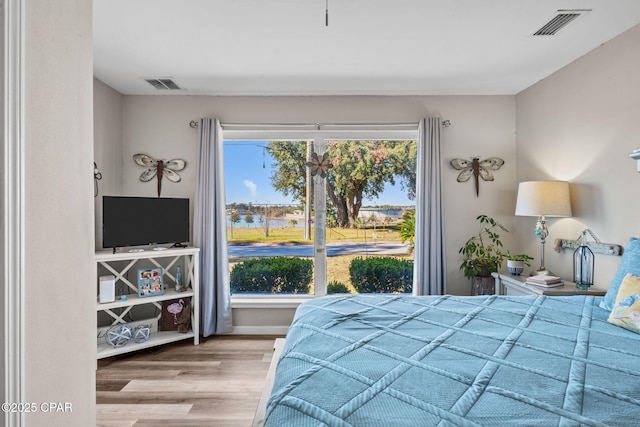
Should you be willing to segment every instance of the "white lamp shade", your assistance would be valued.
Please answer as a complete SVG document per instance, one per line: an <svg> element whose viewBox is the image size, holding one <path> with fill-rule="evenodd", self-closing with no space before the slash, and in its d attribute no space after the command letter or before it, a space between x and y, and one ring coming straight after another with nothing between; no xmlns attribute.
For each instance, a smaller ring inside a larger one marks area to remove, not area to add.
<svg viewBox="0 0 640 427"><path fill-rule="evenodd" d="M569 183L565 181L529 181L519 183L515 215L522 216L570 217L572 215L569 190Z"/></svg>

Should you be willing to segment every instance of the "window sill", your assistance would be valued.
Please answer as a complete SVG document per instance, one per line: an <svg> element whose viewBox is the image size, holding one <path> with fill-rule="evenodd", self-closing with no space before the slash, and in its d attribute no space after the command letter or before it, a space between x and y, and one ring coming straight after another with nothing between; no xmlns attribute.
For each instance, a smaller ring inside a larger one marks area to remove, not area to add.
<svg viewBox="0 0 640 427"><path fill-rule="evenodd" d="M231 307L234 308L297 308L302 303L314 299L316 296L290 296L292 295L282 296L273 295L265 296L257 296L253 295L249 296L240 296L236 295L231 297Z"/></svg>

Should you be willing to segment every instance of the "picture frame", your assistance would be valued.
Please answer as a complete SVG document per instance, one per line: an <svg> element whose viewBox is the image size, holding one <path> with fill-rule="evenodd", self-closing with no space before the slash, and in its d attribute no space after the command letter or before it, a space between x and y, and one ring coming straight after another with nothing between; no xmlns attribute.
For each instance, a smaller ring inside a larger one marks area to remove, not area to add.
<svg viewBox="0 0 640 427"><path fill-rule="evenodd" d="M138 269L137 273L138 289L138 295L140 298L144 298L156 296L164 294L163 279L163 267L155 267L153 268L148 268Z"/></svg>
<svg viewBox="0 0 640 427"><path fill-rule="evenodd" d="M191 321L191 297L184 297L171 300L162 301L162 310L159 322L159 331L178 331L179 327L179 324L184 324L189 325ZM178 312L176 306L180 307Z"/></svg>

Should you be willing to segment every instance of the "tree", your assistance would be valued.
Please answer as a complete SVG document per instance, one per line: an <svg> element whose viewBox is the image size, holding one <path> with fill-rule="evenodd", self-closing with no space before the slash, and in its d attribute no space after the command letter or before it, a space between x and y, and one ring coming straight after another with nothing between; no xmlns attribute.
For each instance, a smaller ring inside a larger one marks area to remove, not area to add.
<svg viewBox="0 0 640 427"><path fill-rule="evenodd" d="M329 171L326 181L326 188L328 197L335 210L337 224L341 227L352 227L362 205L363 198L376 198L384 189L385 183L395 184L397 179L411 200L415 197L416 165L417 146L415 141L363 140L347 140L345 141L327 141L327 150L333 166ZM306 150L306 142L294 141L278 141L268 143L267 150L275 160L272 166L274 170L271 179L275 189L302 202L305 198Z"/></svg>
<svg viewBox="0 0 640 427"><path fill-rule="evenodd" d="M270 178L274 188L286 196L290 196L301 203L304 203L306 196L306 141L272 141L266 146L266 150L275 161L272 165L273 172Z"/></svg>
<svg viewBox="0 0 640 427"><path fill-rule="evenodd" d="M402 217L402 220L399 224L400 232L399 230L400 237L403 243L408 241L410 251L413 251L415 247L415 210L412 209L405 212Z"/></svg>
<svg viewBox="0 0 640 427"><path fill-rule="evenodd" d="M233 225L239 222L240 222L241 218L240 215L237 210L234 210L231 212L230 219L232 225L231 228L231 237L233 240Z"/></svg>
<svg viewBox="0 0 640 427"><path fill-rule="evenodd" d="M252 212L248 210L245 215L245 219L244 217L245 223L250 224L254 223L254 217Z"/></svg>

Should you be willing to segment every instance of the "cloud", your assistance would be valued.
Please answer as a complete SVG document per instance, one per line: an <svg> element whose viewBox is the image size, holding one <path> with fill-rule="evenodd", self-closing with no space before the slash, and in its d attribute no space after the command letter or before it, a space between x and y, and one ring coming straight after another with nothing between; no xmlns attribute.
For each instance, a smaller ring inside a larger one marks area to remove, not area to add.
<svg viewBox="0 0 640 427"><path fill-rule="evenodd" d="M252 197L256 196L257 194L257 185L253 182L250 180L244 180L243 182L245 187L247 187L250 191Z"/></svg>

